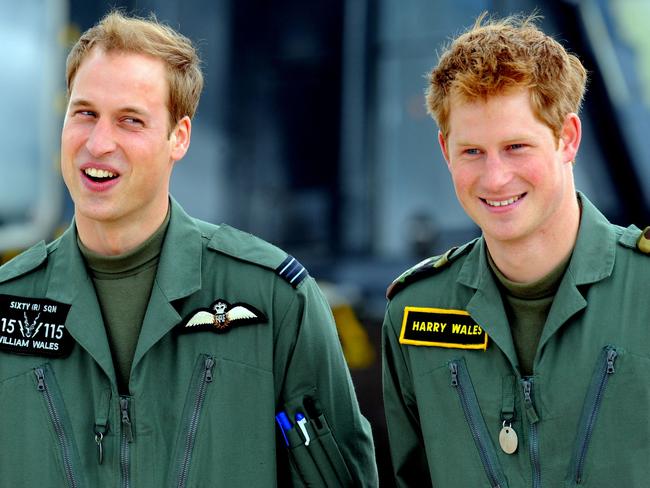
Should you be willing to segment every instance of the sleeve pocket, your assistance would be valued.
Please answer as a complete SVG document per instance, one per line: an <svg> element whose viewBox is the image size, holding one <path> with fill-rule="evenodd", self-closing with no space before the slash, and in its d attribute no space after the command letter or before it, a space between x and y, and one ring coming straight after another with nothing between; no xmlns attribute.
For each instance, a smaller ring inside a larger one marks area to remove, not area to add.
<svg viewBox="0 0 650 488"><path fill-rule="evenodd" d="M352 486L353 482L351 476L330 429L325 416L321 413L309 416L304 411L302 400L298 402L289 402L284 406L291 423L291 428L284 431L288 444L289 456L293 479L299 478L306 486L329 487L335 488ZM297 419L302 417L305 419L298 421Z"/></svg>

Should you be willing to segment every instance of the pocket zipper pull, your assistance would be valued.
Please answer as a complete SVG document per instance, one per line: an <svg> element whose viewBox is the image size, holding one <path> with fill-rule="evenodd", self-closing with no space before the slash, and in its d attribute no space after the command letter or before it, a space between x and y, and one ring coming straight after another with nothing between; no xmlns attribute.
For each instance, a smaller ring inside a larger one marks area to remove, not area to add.
<svg viewBox="0 0 650 488"><path fill-rule="evenodd" d="M205 379L206 383L211 383L213 379L212 370L212 369L214 365L214 359L209 357L205 360L204 367Z"/></svg>
<svg viewBox="0 0 650 488"><path fill-rule="evenodd" d="M36 368L35 370L35 374L37 378L37 390L40 391L45 391L44 373L42 368Z"/></svg>
<svg viewBox="0 0 650 488"><path fill-rule="evenodd" d="M456 363L452 362L448 364L450 369L451 375L451 385L454 387L458 387L458 367Z"/></svg>
<svg viewBox="0 0 650 488"><path fill-rule="evenodd" d="M617 353L615 349L610 349L607 353L607 371L606 369L607 374L611 374L615 373L614 363L617 357Z"/></svg>

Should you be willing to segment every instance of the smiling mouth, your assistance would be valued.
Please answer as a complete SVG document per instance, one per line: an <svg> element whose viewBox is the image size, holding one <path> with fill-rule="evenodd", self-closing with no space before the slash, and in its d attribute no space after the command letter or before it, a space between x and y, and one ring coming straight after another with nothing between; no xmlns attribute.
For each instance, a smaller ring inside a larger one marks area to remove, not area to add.
<svg viewBox="0 0 650 488"><path fill-rule="evenodd" d="M525 196L525 193L518 195L505 200L490 200L481 198L481 200L489 206L494 207L501 207L511 205Z"/></svg>
<svg viewBox="0 0 650 488"><path fill-rule="evenodd" d="M101 169L93 168L88 168L83 170L83 173L91 180L98 183L103 182L109 181L115 179L118 175L110 171Z"/></svg>

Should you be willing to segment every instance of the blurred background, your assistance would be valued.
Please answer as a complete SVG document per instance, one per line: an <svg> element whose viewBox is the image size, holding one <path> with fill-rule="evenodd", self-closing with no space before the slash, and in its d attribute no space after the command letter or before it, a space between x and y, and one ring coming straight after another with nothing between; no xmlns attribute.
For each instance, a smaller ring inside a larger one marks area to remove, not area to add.
<svg viewBox="0 0 650 488"><path fill-rule="evenodd" d="M577 185L616 224L650 225L650 157L645 144L650 134L650 0L499 1L461 0L184 0L98 1L88 0L0 0L0 37L5 48L3 73L0 77L0 142L4 149L0 161L0 251L4 261L39 240L50 240L68 225L73 210L59 173L59 134L65 108L64 61L70 44L113 6L145 17L151 13L197 42L204 62L206 85L194 123L191 149L172 177L172 192L191 215L216 223L225 222L277 244L298 258L322 285L332 305L344 350L353 374L362 409L373 424L382 486L392 486L381 394L380 357L380 326L385 304L385 288L403 269L479 234L457 203L446 167L438 149L435 124L424 111L425 74L435 64L442 45L469 26L483 10L498 15L536 11L543 16L542 27L581 58L591 77L582 117L585 135L575 169Z"/></svg>

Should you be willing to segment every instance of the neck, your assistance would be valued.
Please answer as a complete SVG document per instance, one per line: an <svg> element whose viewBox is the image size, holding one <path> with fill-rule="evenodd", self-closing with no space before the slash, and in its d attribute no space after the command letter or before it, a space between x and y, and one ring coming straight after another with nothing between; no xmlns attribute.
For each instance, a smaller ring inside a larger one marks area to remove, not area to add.
<svg viewBox="0 0 650 488"><path fill-rule="evenodd" d="M120 220L114 221L100 221L86 218L79 214L75 214L75 222L79 238L85 247L96 253L107 256L114 256L126 253L136 248L150 237L162 224L166 217L169 204L154 215L142 220L124 222Z"/></svg>
<svg viewBox="0 0 650 488"><path fill-rule="evenodd" d="M485 238L490 254L496 266L503 275L510 280L519 283L532 283L545 277L565 260L569 257L575 245L577 238L580 221L580 208L574 192L574 197L570 199L565 210L550 227L539 231L534 235L520 241L504 242Z"/></svg>

